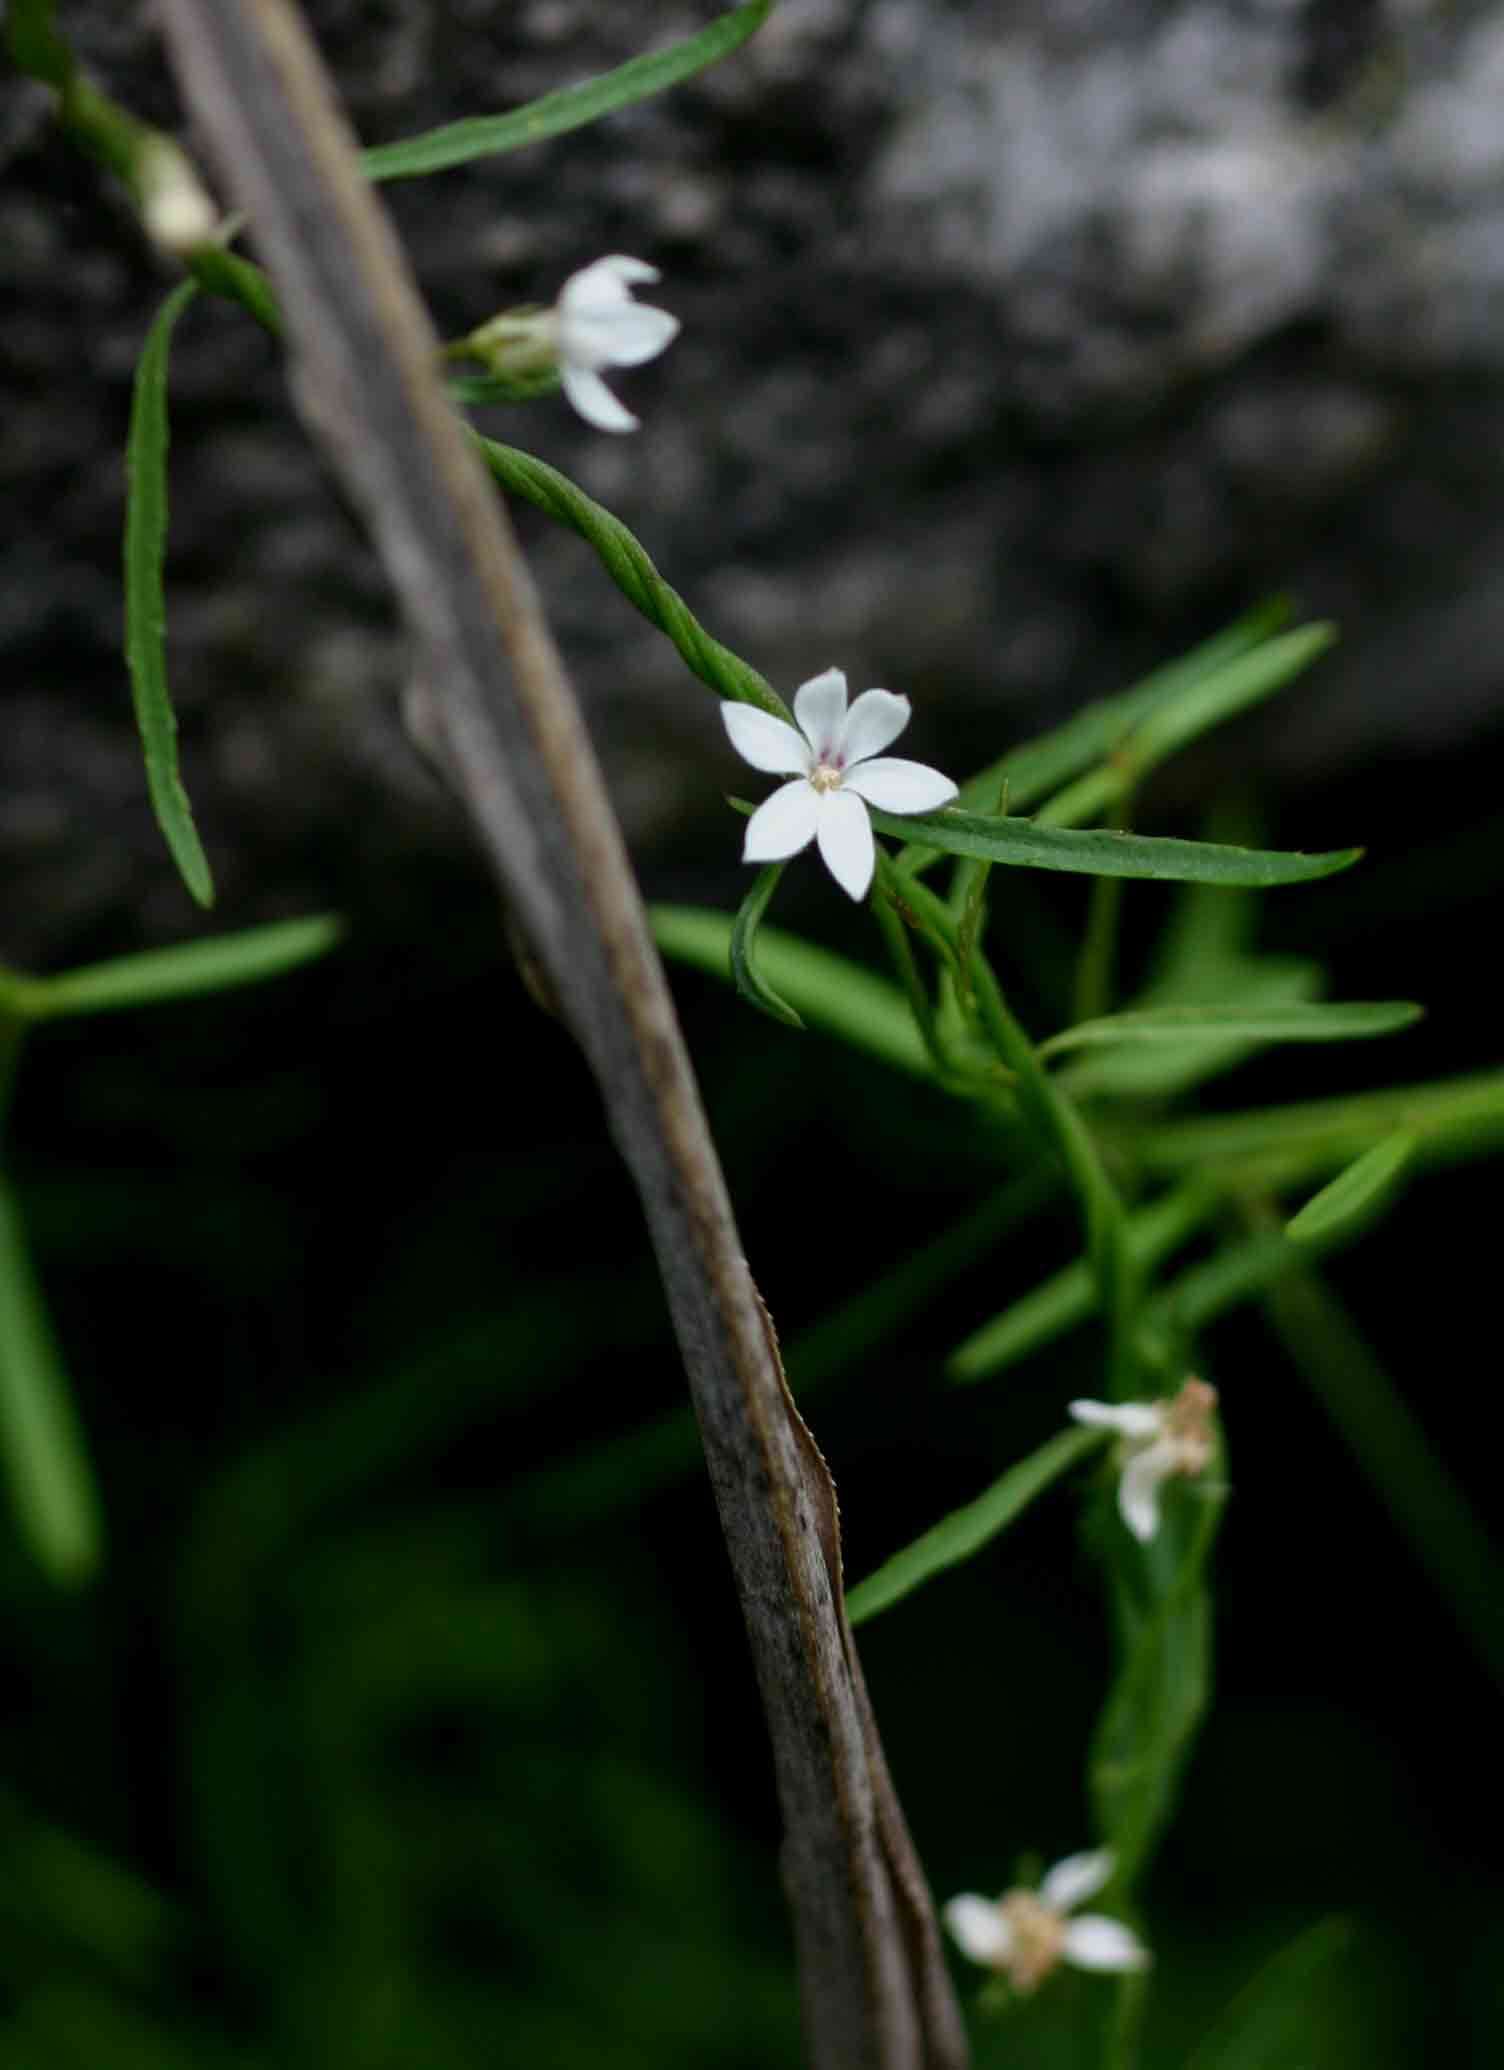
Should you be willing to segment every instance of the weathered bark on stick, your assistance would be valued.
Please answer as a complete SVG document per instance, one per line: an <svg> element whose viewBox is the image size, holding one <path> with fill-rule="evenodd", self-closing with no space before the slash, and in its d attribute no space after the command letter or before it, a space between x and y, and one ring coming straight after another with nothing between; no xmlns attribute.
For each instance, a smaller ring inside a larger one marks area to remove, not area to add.
<svg viewBox="0 0 1504 2070"><path fill-rule="evenodd" d="M297 403L333 469L365 515L404 609L448 766L520 923L600 1083L610 1123L643 1199L692 1390L766 1710L785 1824L785 1873L796 1933L810 2057L819 2070L960 2070L967 2056L927 1897L882 1760L841 1604L837 1519L828 1475L786 1392L774 1342L745 1260L675 1018L589 742L510 529L441 390L435 340L388 221L358 171L353 143L304 26L285 0L163 0L161 15L180 80L233 199L248 212L284 309Z"/></svg>

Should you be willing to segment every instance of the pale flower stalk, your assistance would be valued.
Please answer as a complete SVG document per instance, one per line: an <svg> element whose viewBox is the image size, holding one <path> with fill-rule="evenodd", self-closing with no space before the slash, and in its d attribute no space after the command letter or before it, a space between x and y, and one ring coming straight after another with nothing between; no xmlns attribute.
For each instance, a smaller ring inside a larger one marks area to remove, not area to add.
<svg viewBox="0 0 1504 2070"><path fill-rule="evenodd" d="M1215 1452L1214 1415L1217 1399L1216 1389L1191 1376L1173 1398L1113 1405L1083 1399L1071 1402L1068 1411L1079 1423L1116 1430L1121 1437L1118 1499L1120 1513L1128 1530L1143 1544L1152 1540L1160 1524L1160 1493L1165 1480L1177 1476L1194 1477L1207 1469Z"/></svg>
<svg viewBox="0 0 1504 2070"><path fill-rule="evenodd" d="M1043 1878L1037 1891L1015 1887L994 1901L971 1893L956 1896L944 1908L945 1923L962 1951L971 1960L1003 1974L1019 1994L1032 1993L1062 1962L1085 1971L1116 1973L1138 1972L1150 1964L1150 1953L1126 1924L1102 1914L1076 1914L1076 1908L1107 1885L1116 1865L1110 1850L1073 1854L1055 1865Z"/></svg>
<svg viewBox="0 0 1504 2070"><path fill-rule="evenodd" d="M176 257L184 257L214 237L219 221L217 209L187 155L168 137L152 137L141 151L134 168L134 181L147 233L160 248Z"/></svg>
<svg viewBox="0 0 1504 2070"><path fill-rule="evenodd" d="M925 813L947 804L958 795L957 787L938 771L920 763L880 755L908 723L912 711L908 699L880 688L867 689L847 709L847 680L841 669L831 668L800 686L792 702L798 727L748 704L726 701L720 706L725 727L737 752L757 770L794 778L766 799L748 821L742 854L746 862L763 863L787 860L813 842L841 888L858 902L867 895L875 869L875 843L867 807L897 814Z"/></svg>

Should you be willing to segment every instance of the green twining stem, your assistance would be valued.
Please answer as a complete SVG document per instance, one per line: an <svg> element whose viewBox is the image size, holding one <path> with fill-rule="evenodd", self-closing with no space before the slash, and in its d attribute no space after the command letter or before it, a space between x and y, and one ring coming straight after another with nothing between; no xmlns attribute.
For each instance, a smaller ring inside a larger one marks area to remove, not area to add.
<svg viewBox="0 0 1504 2070"><path fill-rule="evenodd" d="M577 532L594 549L608 574L632 604L670 639L692 672L725 699L752 704L791 724L788 707L764 677L707 632L691 614L680 595L659 574L643 547L624 525L551 466L523 452L472 432L474 442L490 471L503 486Z"/></svg>

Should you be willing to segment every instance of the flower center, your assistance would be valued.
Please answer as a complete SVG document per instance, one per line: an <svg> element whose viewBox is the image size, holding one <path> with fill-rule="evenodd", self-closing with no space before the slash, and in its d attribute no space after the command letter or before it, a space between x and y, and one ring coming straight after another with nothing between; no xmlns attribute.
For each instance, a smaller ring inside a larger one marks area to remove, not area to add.
<svg viewBox="0 0 1504 2070"><path fill-rule="evenodd" d="M1060 1914L1044 1904L1033 1891L1018 1889L1004 1895L999 1908L1010 1931L1010 1946L1006 1966L1013 1988L1022 1993L1032 1992L1058 1964L1064 1949L1065 1923Z"/></svg>
<svg viewBox="0 0 1504 2070"><path fill-rule="evenodd" d="M1179 1393L1164 1406L1164 1430L1176 1450L1176 1470L1191 1475L1202 1472L1210 1462L1213 1451L1213 1416L1217 1401L1216 1389L1194 1377L1186 1380Z"/></svg>
<svg viewBox="0 0 1504 2070"><path fill-rule="evenodd" d="M817 792L823 794L840 788L843 778L842 768L820 760L810 772L809 781Z"/></svg>

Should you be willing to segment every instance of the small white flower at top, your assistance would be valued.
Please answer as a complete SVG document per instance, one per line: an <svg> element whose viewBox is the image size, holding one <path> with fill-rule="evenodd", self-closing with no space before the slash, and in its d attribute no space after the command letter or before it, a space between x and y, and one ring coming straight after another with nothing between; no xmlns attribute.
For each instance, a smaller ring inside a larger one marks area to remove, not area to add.
<svg viewBox="0 0 1504 2070"><path fill-rule="evenodd" d="M1110 1882L1115 1864L1110 1850L1074 1854L1055 1865L1044 1877L1037 1891L1016 1887L994 1901L972 1894L957 1895L944 1908L945 1924L968 1958L1006 1975L1016 1992L1030 1994L1063 1962L1083 1970L1122 1973L1142 1970L1150 1963L1151 1955L1131 1929L1120 1921L1100 1914L1068 1915Z"/></svg>
<svg viewBox="0 0 1504 2070"><path fill-rule="evenodd" d="M1080 1423L1114 1429L1121 1435L1119 1509L1126 1527L1141 1542L1148 1543L1158 1530L1160 1489L1168 1477L1200 1475L1210 1464L1215 1450L1214 1416L1217 1400L1216 1389L1194 1377L1189 1377L1175 1396L1152 1402L1135 1402L1113 1405L1084 1399L1069 1403L1070 1414Z"/></svg>
<svg viewBox="0 0 1504 2070"><path fill-rule="evenodd" d="M680 321L665 310L632 300L632 286L659 280L659 270L642 260L620 254L605 257L568 277L552 307L527 306L505 310L445 349L445 359L478 359L497 375L523 381L556 371L567 398L579 414L598 429L620 434L637 429L640 421L625 408L601 378L601 368L638 366L660 355L680 331Z"/></svg>
<svg viewBox="0 0 1504 2070"><path fill-rule="evenodd" d="M633 301L632 286L659 281L659 270L646 262L626 255L610 255L597 261L567 279L549 316L563 391L577 412L598 429L622 434L636 429L639 423L601 379L601 368L638 366L662 354L680 330L680 321L666 310Z"/></svg>
<svg viewBox="0 0 1504 2070"><path fill-rule="evenodd" d="M870 887L875 867L875 845L867 806L897 814L926 813L950 802L959 794L951 780L929 766L879 753L906 727L912 711L907 698L876 687L863 692L847 710L847 681L841 669L831 668L800 686L792 702L798 727L748 704L725 701L720 711L735 750L758 771L794 777L764 801L748 822L742 855L745 861L765 863L789 859L815 840L828 869L853 900L862 900Z"/></svg>

